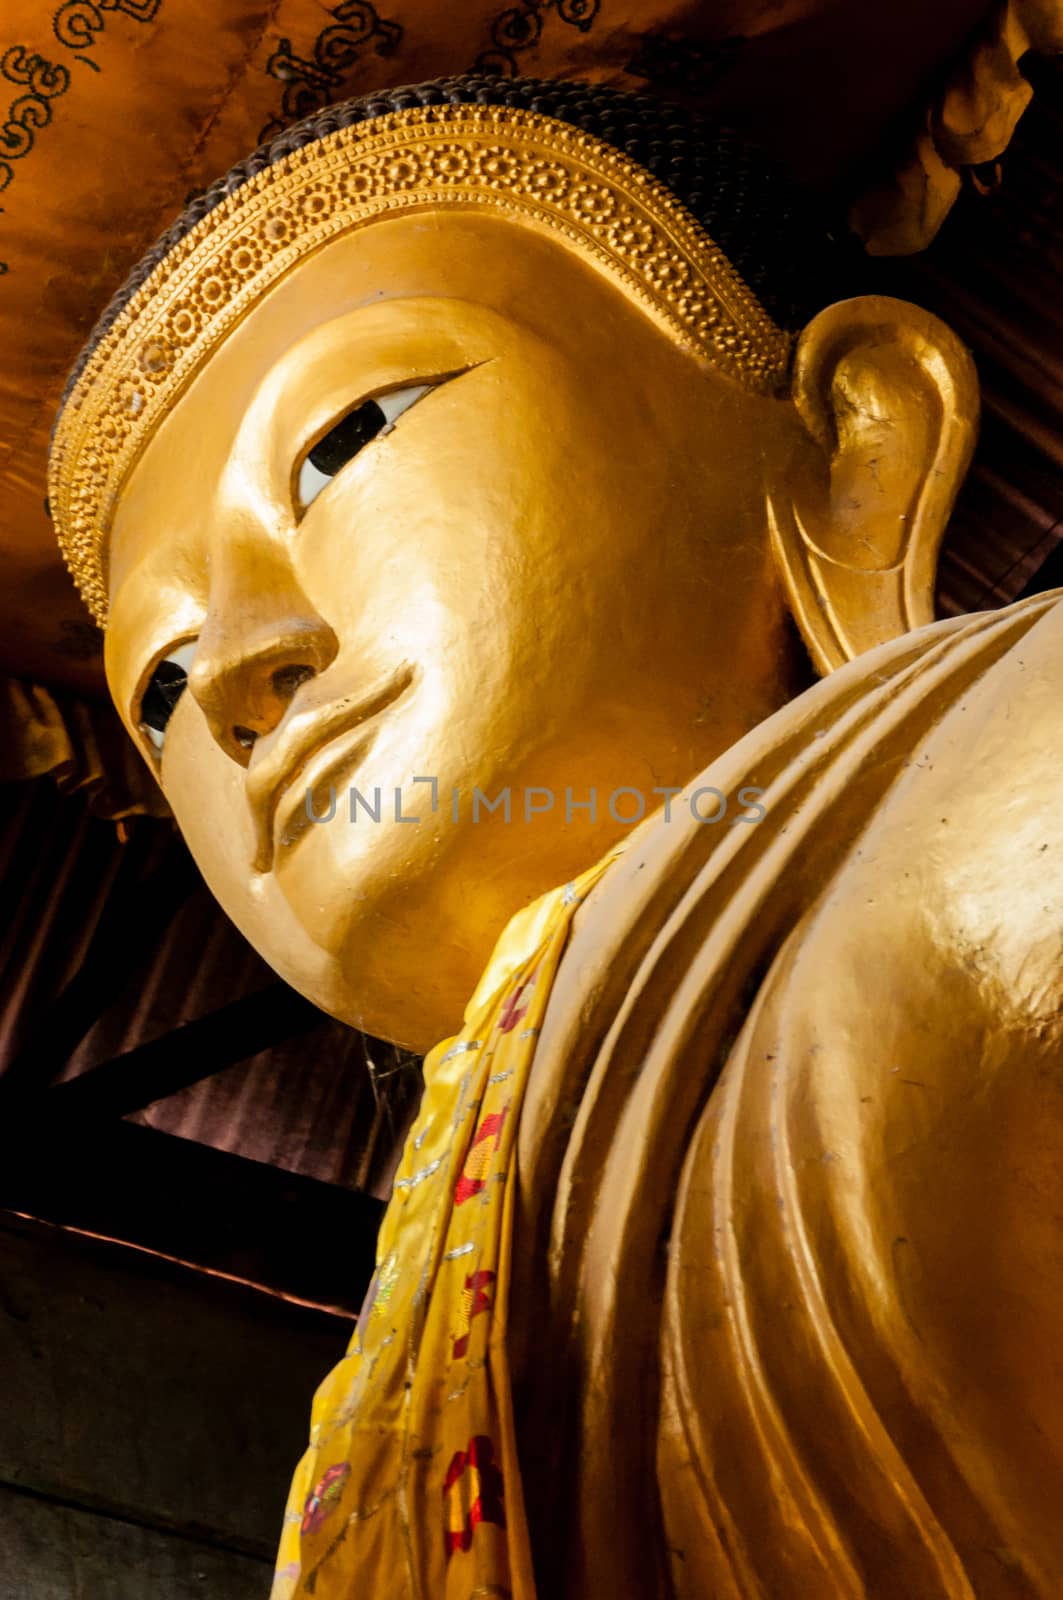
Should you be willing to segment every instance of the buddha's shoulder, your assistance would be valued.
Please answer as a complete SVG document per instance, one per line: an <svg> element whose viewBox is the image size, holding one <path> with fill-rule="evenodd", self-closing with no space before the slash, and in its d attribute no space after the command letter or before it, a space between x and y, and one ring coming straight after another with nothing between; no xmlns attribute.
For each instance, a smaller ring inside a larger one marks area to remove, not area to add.
<svg viewBox="0 0 1063 1600"><path fill-rule="evenodd" d="M860 836L831 873L830 894L816 925L818 953L840 972L876 975L885 1006L897 1006L904 994L909 1016L919 1010L918 996L923 994L928 1016L947 996L1001 1025L1027 1025L1057 1015L1063 1002L1063 808L1060 804L1060 757L1063 750L1063 605L1060 598L1039 597L990 616L928 631L923 685L916 674L910 689L914 710L901 743L883 751L896 770L889 784L870 804ZM946 637L949 645L931 666L932 654Z"/></svg>
<svg viewBox="0 0 1063 1600"><path fill-rule="evenodd" d="M788 933L803 927L802 944L815 946L820 969L858 988L889 970L892 986L932 972L953 987L974 986L980 1004L999 1004L1018 1013L1063 1002L1063 812L1059 797L1063 723L1063 596L1041 596L994 613L951 619L875 651L815 686L707 769L664 811L643 825L577 916L573 942L581 982L614 983L677 916L677 905L701 899L713 912L706 925L717 930L745 902L755 922L767 882L787 906Z"/></svg>
<svg viewBox="0 0 1063 1600"><path fill-rule="evenodd" d="M1010 872L1036 865L1043 880L1050 873L1063 836L1063 810L1060 806L1060 756L1063 749L1063 599L1047 604L1039 596L1036 605L1026 602L999 614L1000 634L957 636L953 642L954 660L945 655L939 694L930 689L924 716L907 753L902 772L881 808L881 835L901 830L923 841L926 869L945 880L957 897L976 882L994 882L998 865Z"/></svg>

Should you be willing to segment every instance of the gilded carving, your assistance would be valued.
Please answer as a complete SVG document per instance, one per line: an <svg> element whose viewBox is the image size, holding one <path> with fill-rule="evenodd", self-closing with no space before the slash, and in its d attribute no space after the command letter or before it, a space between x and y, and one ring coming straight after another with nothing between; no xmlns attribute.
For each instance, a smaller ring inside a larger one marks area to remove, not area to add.
<svg viewBox="0 0 1063 1600"><path fill-rule="evenodd" d="M106 588L100 552L116 495L141 446L212 349L253 304L313 246L387 211L449 204L495 208L546 226L626 284L697 353L757 392L773 393L787 372L790 340L768 318L721 253L659 184L591 137L521 111L449 108L397 113L374 124L373 132L344 129L252 180L180 244L127 309L94 356L62 413L52 457L50 501L65 558L95 619L106 621ZM127 330L135 328L137 343L131 350Z"/></svg>

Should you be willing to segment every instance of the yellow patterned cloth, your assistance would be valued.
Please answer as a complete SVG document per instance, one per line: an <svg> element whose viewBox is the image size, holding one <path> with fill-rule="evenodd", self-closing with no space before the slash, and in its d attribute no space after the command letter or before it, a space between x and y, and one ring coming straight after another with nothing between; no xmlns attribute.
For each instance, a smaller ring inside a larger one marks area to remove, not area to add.
<svg viewBox="0 0 1063 1600"><path fill-rule="evenodd" d="M375 1273L347 1356L322 1384L314 1401L310 1447L295 1473L283 1531L272 1600L347 1600L358 1594L400 1593L432 1600L533 1600L535 1590L513 1427L506 1330L513 1219L515 1134L542 1018L575 909L618 851L581 877L544 897L510 921L467 1011L461 1035L436 1047L426 1059L424 1100L404 1153L381 1230Z"/></svg>

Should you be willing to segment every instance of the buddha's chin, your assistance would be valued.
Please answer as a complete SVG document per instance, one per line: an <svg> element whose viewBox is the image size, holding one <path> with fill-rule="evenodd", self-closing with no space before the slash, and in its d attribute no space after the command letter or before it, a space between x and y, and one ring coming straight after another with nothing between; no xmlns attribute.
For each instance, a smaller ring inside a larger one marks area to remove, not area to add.
<svg viewBox="0 0 1063 1600"><path fill-rule="evenodd" d="M614 841L617 829L551 826L551 817L536 818L530 825L508 824L500 814L474 825L454 825L442 802L433 818L425 791L418 822L341 815L303 830L298 838L279 849L269 879L285 903L286 917L300 926L300 938L317 949L320 975L309 997L332 1014L374 1036L422 1051L460 1030L465 1009L507 923L524 906L595 862ZM404 800L403 815L413 816L417 793ZM273 963L283 973L285 951Z"/></svg>
<svg viewBox="0 0 1063 1600"><path fill-rule="evenodd" d="M520 904L519 890L499 879L487 886L468 863L425 825L349 820L336 816L333 826L318 824L278 851L272 876L295 921L322 957L311 998L332 1014L371 1035L423 1051L460 1027L464 1009L505 923ZM278 951L272 963L283 972L284 951Z"/></svg>

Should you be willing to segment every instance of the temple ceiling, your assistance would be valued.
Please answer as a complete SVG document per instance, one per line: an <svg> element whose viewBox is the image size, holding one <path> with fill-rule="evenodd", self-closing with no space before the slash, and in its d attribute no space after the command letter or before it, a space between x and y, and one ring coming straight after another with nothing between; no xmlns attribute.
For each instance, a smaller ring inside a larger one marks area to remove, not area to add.
<svg viewBox="0 0 1063 1600"><path fill-rule="evenodd" d="M987 390L987 434L942 567L942 610L1011 599L1056 542L1063 506L1056 479L1063 454L1063 338L1054 283L1063 251L1063 223L1055 197L1063 144L1060 81L1053 68L1037 67L1045 89L1006 158L1002 188L992 159L1007 141L1029 94L1015 64L1029 44L1058 47L1055 0L1019 0L1003 10L979 0L714 0L468 0L460 7L433 0L340 0L73 0L32 10L18 0L0 2L0 670L92 692L101 690L100 643L56 554L45 502L45 462L50 427L67 371L98 313L135 261L191 196L260 141L311 111L352 94L470 69L590 79L667 96L713 110L775 153L799 179L844 202L876 251L908 249L936 230L960 189L966 190L929 251L911 261L870 262L871 285L932 303L973 344Z"/></svg>

